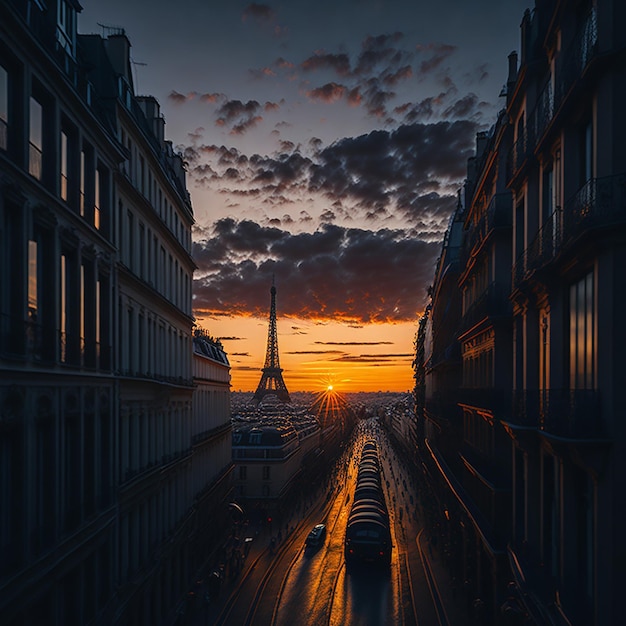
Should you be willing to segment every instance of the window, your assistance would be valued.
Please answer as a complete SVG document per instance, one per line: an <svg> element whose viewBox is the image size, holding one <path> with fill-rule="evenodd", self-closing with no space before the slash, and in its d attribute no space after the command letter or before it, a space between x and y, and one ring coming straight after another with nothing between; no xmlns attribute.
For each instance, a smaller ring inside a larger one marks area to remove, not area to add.
<svg viewBox="0 0 626 626"><path fill-rule="evenodd" d="M103 191L101 182L102 176L101 172L98 168L95 173L95 180L94 203L94 226L96 229L100 229L100 224L102 201L102 193Z"/></svg>
<svg viewBox="0 0 626 626"><path fill-rule="evenodd" d="M0 64L0 149L6 150L8 143L7 137L8 119L8 74L4 67Z"/></svg>
<svg viewBox="0 0 626 626"><path fill-rule="evenodd" d="M126 264L129 269L134 269L134 218L132 213L129 209L127 212L127 237L128 247L126 251Z"/></svg>
<svg viewBox="0 0 626 626"><path fill-rule="evenodd" d="M74 10L69 6L65 0L60 0L58 4L57 15L57 39L59 46L71 54L73 54L74 26Z"/></svg>
<svg viewBox="0 0 626 626"><path fill-rule="evenodd" d="M524 199L523 197L516 203L515 210L515 245L514 258L519 259L524 251L525 247L525 212Z"/></svg>
<svg viewBox="0 0 626 626"><path fill-rule="evenodd" d="M488 388L493 386L494 378L493 364L494 346L494 331L491 329L463 343L463 386L466 388Z"/></svg>
<svg viewBox="0 0 626 626"><path fill-rule="evenodd" d="M138 187L140 192L145 196L145 164L143 156L139 155L139 174Z"/></svg>
<svg viewBox="0 0 626 626"><path fill-rule="evenodd" d="M247 466L240 466L239 469L239 479L242 480L246 480L247 478Z"/></svg>
<svg viewBox="0 0 626 626"><path fill-rule="evenodd" d="M35 98L31 96L30 101L29 143L29 173L38 180L41 180L42 170L42 152L43 124L43 117L42 106Z"/></svg>
<svg viewBox="0 0 626 626"><path fill-rule="evenodd" d="M67 358L67 274L66 276L67 268L66 256L62 254L60 261L60 308L61 306L60 315L61 347L61 353L60 357L62 362L65 362Z"/></svg>
<svg viewBox="0 0 626 626"><path fill-rule="evenodd" d="M98 364L100 361L100 354L101 332L102 315L101 310L102 303L101 298L101 280L98 278L96 282L95 289L95 338Z"/></svg>
<svg viewBox="0 0 626 626"><path fill-rule="evenodd" d="M139 227L139 277L145 280L145 275L144 277L145 269L145 228L144 224L140 222Z"/></svg>
<svg viewBox="0 0 626 626"><path fill-rule="evenodd" d="M266 480L270 479L270 466L263 466L262 471L262 477L265 481Z"/></svg>
<svg viewBox="0 0 626 626"><path fill-rule="evenodd" d="M544 169L543 178L542 210L542 223L545 223L551 216L554 210L554 196L553 173L552 163Z"/></svg>
<svg viewBox="0 0 626 626"><path fill-rule="evenodd" d="M80 190L79 207L80 215L84 217L85 211L85 194L86 172L86 156L84 148L80 155Z"/></svg>
<svg viewBox="0 0 626 626"><path fill-rule="evenodd" d="M595 370L596 352L595 327L594 277L593 271L570 287L569 305L570 309L570 389L595 389Z"/></svg>
<svg viewBox="0 0 626 626"><path fill-rule="evenodd" d="M581 184L583 184L590 180L593 176L593 128L591 119L589 119L583 127L581 137Z"/></svg>
<svg viewBox="0 0 626 626"><path fill-rule="evenodd" d="M60 175L61 173L60 188L61 198L67 202L68 198L68 175L69 171L68 150L68 135L63 130L61 133L61 168ZM81 159L81 166L83 165Z"/></svg>
<svg viewBox="0 0 626 626"><path fill-rule="evenodd" d="M257 445L261 443L262 437L262 433L260 432L253 432L249 434L249 440L250 444Z"/></svg>
<svg viewBox="0 0 626 626"><path fill-rule="evenodd" d="M29 239L28 246L28 313L29 321L36 322L38 309L38 266L37 257L38 249L37 242Z"/></svg>
<svg viewBox="0 0 626 626"><path fill-rule="evenodd" d="M79 287L80 291L79 298L79 321L80 343L80 349L81 355L84 355L85 347L85 321L86 299L87 298L85 280L85 266L81 263L80 270L80 283Z"/></svg>

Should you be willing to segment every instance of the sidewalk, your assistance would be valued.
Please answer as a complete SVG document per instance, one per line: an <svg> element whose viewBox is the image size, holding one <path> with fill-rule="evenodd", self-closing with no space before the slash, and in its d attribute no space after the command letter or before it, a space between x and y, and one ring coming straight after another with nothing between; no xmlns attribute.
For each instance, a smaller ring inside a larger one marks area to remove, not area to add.
<svg viewBox="0 0 626 626"><path fill-rule="evenodd" d="M463 590L456 581L453 581L447 569L439 552L428 539L426 530L422 528L415 539L420 556L435 605L435 609L439 617L439 623L443 626L470 626L470 619L468 613L464 609Z"/></svg>
<svg viewBox="0 0 626 626"><path fill-rule="evenodd" d="M429 619L438 619L432 626L470 626L472 622L461 573L455 581L446 562L440 537L433 537L429 530L429 510L428 491L424 488L423 477L414 459L408 457L403 448L394 446L394 442L390 440L390 462L396 467L401 467L408 478L407 483L392 476L400 493L398 504L402 504L407 512L406 527L407 548L411 556L411 566L418 568L411 573L414 594L420 591L419 583L425 579L429 594L433 601L433 613Z"/></svg>
<svg viewBox="0 0 626 626"><path fill-rule="evenodd" d="M324 495L329 488L329 483L320 485L315 494L303 495L291 511L283 513L282 518L275 518L271 526L265 523L259 527L252 524L240 535L238 546L229 546L228 553L238 555L227 560L222 570L223 579L220 585L211 589L210 584L211 573L219 568L220 562L216 551L208 558L200 578L187 594L187 601L180 602L173 626L208 626L214 624L230 601L233 594L248 576L255 570L266 568L287 539L303 524L309 525L308 518L312 510L319 506L324 507L327 501ZM246 542L246 538L252 538L251 542Z"/></svg>

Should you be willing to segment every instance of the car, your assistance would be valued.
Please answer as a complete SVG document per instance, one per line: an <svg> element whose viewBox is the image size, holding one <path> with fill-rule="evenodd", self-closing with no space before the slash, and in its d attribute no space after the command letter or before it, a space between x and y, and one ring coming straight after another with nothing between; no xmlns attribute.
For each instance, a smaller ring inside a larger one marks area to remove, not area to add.
<svg viewBox="0 0 626 626"><path fill-rule="evenodd" d="M323 524L317 524L310 532L305 541L305 546L309 548L315 548L320 546L324 543L326 536L326 526Z"/></svg>

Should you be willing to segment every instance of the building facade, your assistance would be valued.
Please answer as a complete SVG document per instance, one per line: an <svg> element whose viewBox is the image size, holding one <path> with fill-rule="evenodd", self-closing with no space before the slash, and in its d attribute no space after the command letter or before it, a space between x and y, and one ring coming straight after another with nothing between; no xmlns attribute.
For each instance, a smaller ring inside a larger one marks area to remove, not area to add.
<svg viewBox="0 0 626 626"><path fill-rule="evenodd" d="M164 136L164 120L155 99L134 94L127 39L122 29L110 29L106 36L77 34L76 25L80 4L75 0L8 0L0 3L0 518L0 611L6 624L163 624L186 592L208 543L201 536L211 518L206 497L229 474L224 441L229 438L228 360L210 357L215 376L209 383L198 370L199 386L213 385L221 399L212 412L194 413L193 346L191 229L193 217L182 160Z"/></svg>
<svg viewBox="0 0 626 626"><path fill-rule="evenodd" d="M200 328L195 328L193 342L193 376L194 380L193 411L191 432L193 449L191 478L197 516L192 544L196 561L193 565L193 570L198 570L211 552L220 544L231 528L228 505L234 499L233 482L230 370L228 359L220 342L216 341Z"/></svg>
<svg viewBox="0 0 626 626"><path fill-rule="evenodd" d="M90 77L78 70L79 41L76 32L76 2L53 2L46 10L39 2L0 3L0 239L1 269L0 301L2 330L0 336L0 480L2 484L0 508L0 611L8 624L93 623L111 607L118 575L117 487L120 481L117 455L119 398L115 356L117 250L115 237L114 174L124 156L116 137L115 118L100 105Z"/></svg>
<svg viewBox="0 0 626 626"><path fill-rule="evenodd" d="M485 624L508 624L517 616L535 624L597 625L621 622L620 590L624 584L623 485L626 478L624 415L618 384L626 378L621 352L625 331L619 320L626 291L624 271L626 196L626 120L621 111L626 89L626 36L619 26L626 18L626 5L609 0L536 2L521 21L521 52L510 55L505 107L491 131L477 136L477 154L469 163L464 207L454 216L441 258L448 261L457 223L463 223L459 262L439 264L432 291L432 306L417 340L416 376L422 452L427 457L440 503L449 518L441 523L452 554L452 563L469 583L469 601ZM463 300L456 314L451 289L457 287ZM447 403L436 392L450 390Z"/></svg>
<svg viewBox="0 0 626 626"><path fill-rule="evenodd" d="M522 19L520 68L507 96L507 112L514 131L514 144L509 153L505 178L513 196L513 250L512 295L514 322L514 377L515 403L506 427L512 447L513 524L508 556L518 585L535 601L530 608L542 618L551 607L571 624L605 624L621 622L621 589L626 581L622 560L626 545L620 522L624 515L623 486L626 475L624 448L626 444L625 411L619 390L626 373L621 353L626 330L619 320L626 292L624 272L626 197L626 121L621 110L626 94L626 34L620 26L626 18L626 7L622 1L600 1L541 3Z"/></svg>
<svg viewBox="0 0 626 626"><path fill-rule="evenodd" d="M287 498L294 495L293 490L312 457L316 456L321 440L321 428L316 418L305 410L292 407L272 411L272 407L266 406L260 410L255 409L248 414L241 413L233 419L232 454L235 471L234 479L235 491L238 501L244 503L244 509L253 507L271 511L275 511L285 504Z"/></svg>

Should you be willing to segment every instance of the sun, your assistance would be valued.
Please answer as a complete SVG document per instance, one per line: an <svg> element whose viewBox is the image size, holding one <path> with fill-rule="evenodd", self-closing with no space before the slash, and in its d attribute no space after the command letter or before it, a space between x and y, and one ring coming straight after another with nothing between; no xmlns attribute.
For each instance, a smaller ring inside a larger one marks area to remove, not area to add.
<svg viewBox="0 0 626 626"><path fill-rule="evenodd" d="M327 391L332 391L333 389L333 385L328 385L327 387Z"/></svg>

